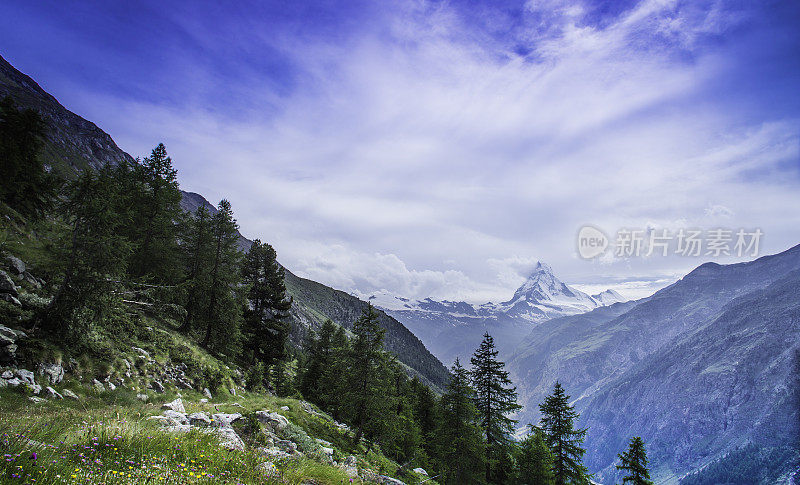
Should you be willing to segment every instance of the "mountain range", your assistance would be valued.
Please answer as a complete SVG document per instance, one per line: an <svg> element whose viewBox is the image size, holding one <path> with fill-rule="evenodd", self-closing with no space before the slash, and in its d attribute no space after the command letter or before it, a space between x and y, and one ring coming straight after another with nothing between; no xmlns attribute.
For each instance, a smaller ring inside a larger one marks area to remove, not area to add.
<svg viewBox="0 0 800 485"><path fill-rule="evenodd" d="M623 297L613 290L607 290L596 295L590 295L566 285L555 276L551 267L538 261L529 277L515 292L512 298L506 302L475 305L466 302L438 301L428 298L421 300L413 300L393 295L385 291L370 294L368 300L402 323L416 334L431 351L443 362L450 364L458 357L463 361L468 358L479 344L485 332L490 332L502 354L508 352L539 323L562 316L580 314L602 307L623 301Z"/></svg>
<svg viewBox="0 0 800 485"><path fill-rule="evenodd" d="M781 446L798 449L800 345L800 245L782 253L735 265L703 264L672 285L638 301L617 303L585 313L553 319L536 326L511 354L508 363L525 409L518 417L520 425L539 422L538 405L558 381L568 390L576 408L581 414L578 425L586 428L587 465L600 483L614 483L619 477L614 467L617 453L633 435L641 436L647 444L656 483L676 483L684 474L697 470L749 443L764 451ZM793 463L775 464L790 469Z"/></svg>

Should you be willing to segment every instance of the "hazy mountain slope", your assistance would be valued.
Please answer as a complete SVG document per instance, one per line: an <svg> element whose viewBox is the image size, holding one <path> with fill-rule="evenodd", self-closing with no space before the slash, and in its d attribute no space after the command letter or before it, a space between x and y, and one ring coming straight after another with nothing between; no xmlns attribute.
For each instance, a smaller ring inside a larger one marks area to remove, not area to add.
<svg viewBox="0 0 800 485"><path fill-rule="evenodd" d="M47 127L43 159L62 175L69 176L87 167L98 168L109 163L113 164L134 160L131 156L120 149L108 135L92 123L69 111L28 76L20 72L0 56L0 97L11 94L20 107L36 109L42 115ZM327 317L348 328L366 304L352 296L317 283L298 278L287 271L287 287L294 298L293 319L293 335L295 343L301 344L303 336L309 328L317 328ZM410 331L392 318L382 315L381 324L387 329L386 348L397 354L399 360L415 373L431 384L441 388L447 380L447 370ZM217 209L200 194L182 191L181 208L191 212L204 205L213 213ZM249 248L251 241L239 234L239 247L244 251Z"/></svg>
<svg viewBox="0 0 800 485"><path fill-rule="evenodd" d="M800 271L794 271L765 289L754 291L732 301L714 318L639 362L620 378L597 394L586 407L580 423L591 429L586 443L589 457L586 464L597 470L613 462L617 450L633 435L641 435L647 444L651 461L661 465L661 475L682 474L749 442L765 447L798 445L798 367L800 350ZM606 475L614 476L613 470L606 470Z"/></svg>
<svg viewBox="0 0 800 485"><path fill-rule="evenodd" d="M452 363L456 357L466 360L475 351L486 331L492 335L501 354L505 355L516 347L520 340L527 335L533 326L553 318L583 313L624 300L619 294L611 290L595 295L590 295L568 286L559 280L548 265L539 262L525 282L515 292L511 300L501 303L489 303L474 305L465 302L437 301L429 299L414 301L379 291L368 299L411 329L440 360L448 364Z"/></svg>
<svg viewBox="0 0 800 485"><path fill-rule="evenodd" d="M327 318L348 329L369 304L351 295L310 280L298 277L287 271L286 276L287 291L296 299L293 312L297 321L304 323L295 327L295 339L310 328L315 329ZM395 319L378 310L380 325L386 329L385 340L385 347L395 353L400 361L412 369L428 383L440 389L445 387L449 374L440 361L436 359L413 333Z"/></svg>
<svg viewBox="0 0 800 485"><path fill-rule="evenodd" d="M790 289L781 297L774 284L800 268L800 245L780 254L761 258L752 262L723 266L710 263L700 266L678 282L643 300L599 309L586 314L552 320L536 327L516 349L509 365L521 389L525 408L520 423L537 422L539 415L537 406L558 379L570 393L583 415L581 422L590 426L587 444L592 448L588 461L594 471L610 466L622 442L631 433L655 440L649 444L664 475L687 471L720 450L734 445L733 435L727 434L717 440L715 426L733 426L713 414L722 409L728 410L747 393L756 393L756 371L738 363L731 367L730 356L749 349L741 358L760 358L748 352L758 352L774 366L782 359L772 352L787 352L795 343L785 334L783 340L766 349L761 348L758 337L766 324L770 330L787 324L774 317L771 308L783 315L794 310L784 304L792 299ZM718 354L711 353L711 341L705 332L728 325L733 312L741 313L746 309L751 312L749 319L741 320L745 327L715 334ZM703 393L704 389L713 389L701 371L715 365L730 372L714 373L714 379L733 378L739 387L721 388L717 393ZM670 421L675 416L715 423L701 434L694 434L682 424ZM743 408L741 418L755 423L762 417ZM786 386L775 374L766 385ZM648 435L654 425L660 428L659 434ZM674 404L692 402L693 408ZM674 454L674 464L663 461ZM698 370L697 358L706 359ZM775 298L774 307L770 307L770 298ZM755 306L753 298L764 303Z"/></svg>

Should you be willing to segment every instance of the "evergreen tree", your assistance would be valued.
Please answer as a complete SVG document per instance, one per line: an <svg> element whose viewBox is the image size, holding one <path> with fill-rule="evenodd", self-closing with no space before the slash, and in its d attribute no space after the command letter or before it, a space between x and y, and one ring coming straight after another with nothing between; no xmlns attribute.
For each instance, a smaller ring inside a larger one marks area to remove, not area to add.
<svg viewBox="0 0 800 485"><path fill-rule="evenodd" d="M476 393L475 403L480 413L481 426L484 431L487 446L486 450L485 477L487 482L491 482L493 478L494 467L500 459L505 447L509 442L509 437L513 430L513 426L516 421L506 416L522 407L516 403L516 388L512 386L503 362L497 359L498 352L495 347L491 336L486 333L482 342L471 359L472 369L471 373L473 385Z"/></svg>
<svg viewBox="0 0 800 485"><path fill-rule="evenodd" d="M196 328L196 319L205 313L205 307L207 290L210 286L210 270L214 253L213 240L211 229L211 215L206 207L200 206L188 221L183 239L183 251L185 264L186 280L183 285L186 289L185 309L187 310L179 330L189 333Z"/></svg>
<svg viewBox="0 0 800 485"><path fill-rule="evenodd" d="M323 324L317 335L312 331L308 338L306 349L308 356L300 379L299 390L306 399L326 408L328 404L322 401L323 392L321 388L323 384L322 376L326 369L330 368L333 364L335 350L333 344L333 340L337 327L329 318Z"/></svg>
<svg viewBox="0 0 800 485"><path fill-rule="evenodd" d="M575 429L574 424L579 415L569 404L569 399L559 382L556 382L553 392L540 406L542 428L546 435L548 446L553 455L553 472L555 485L576 484L583 484L590 483L586 468L582 465L582 458L586 451L581 447L586 435L587 429Z"/></svg>
<svg viewBox="0 0 800 485"><path fill-rule="evenodd" d="M650 479L648 468L648 460L646 454L644 443L640 437L635 437L631 439L627 452L626 450L623 454L617 454L622 464L615 466L619 470L623 470L629 473L623 479L623 484L631 482L635 485L652 485L653 483Z"/></svg>
<svg viewBox="0 0 800 485"><path fill-rule="evenodd" d="M125 263L129 248L124 238L118 234L120 222L117 211L118 187L108 168L97 171L86 170L78 178L67 185L67 191L61 208L64 218L70 229L68 242L63 245L67 250L56 259L64 262L57 291L40 318L43 330L57 336L77 336L83 333L91 323L100 321L106 311L116 298L112 290L115 279L125 271Z"/></svg>
<svg viewBox="0 0 800 485"><path fill-rule="evenodd" d="M181 195L177 180L177 174L163 144L159 144L152 152L150 156L133 165L133 174L138 190L133 193L130 207L135 208L127 234L134 246L128 270L132 276L139 277L151 276L157 282L173 282L177 280L178 244L177 246L178 223L184 213L180 207Z"/></svg>
<svg viewBox="0 0 800 485"><path fill-rule="evenodd" d="M421 443L423 449L429 457L434 453L433 449L438 418L437 411L438 408L436 396L430 388L421 382L416 375L410 380L410 391L415 421L420 430L422 442Z"/></svg>
<svg viewBox="0 0 800 485"><path fill-rule="evenodd" d="M284 268L276 261L276 252L271 246L257 239L253 243L244 260L242 267L243 282L249 287L248 296L249 303L244 312L244 324L243 331L250 363L261 361L271 366L285 358L285 349L290 326L286 320L292 301L286 294L284 279Z"/></svg>
<svg viewBox="0 0 800 485"><path fill-rule="evenodd" d="M19 110L10 96L6 96L0 103L0 186L0 199L24 216L34 219L41 217L52 208L58 185L57 178L47 172L39 157L45 130L45 126L39 114L32 109Z"/></svg>
<svg viewBox="0 0 800 485"><path fill-rule="evenodd" d="M319 404L327 409L338 420L344 420L348 410L346 397L348 388L351 380L350 375L352 371L349 366L350 364L351 346L344 329L337 325L331 340L332 350L328 366L322 368L322 373L319 380L318 390L319 394Z"/></svg>
<svg viewBox="0 0 800 485"><path fill-rule="evenodd" d="M537 427L532 427L532 432L519 444L519 475L518 480L520 484L529 485L552 485L554 482L553 471L553 458L546 441L546 437L543 431Z"/></svg>
<svg viewBox="0 0 800 485"><path fill-rule="evenodd" d="M353 334L347 360L349 370L347 378L349 382L344 390L343 401L352 423L356 428L355 443L359 442L362 436L373 437L380 434L382 422L381 417L385 410L385 390L387 386L385 368L386 357L383 350L384 329L379 325L378 316L370 303L360 317L355 321L351 330Z"/></svg>
<svg viewBox="0 0 800 485"><path fill-rule="evenodd" d="M240 263L241 256L236 245L238 238L238 227L234 218L230 203L223 199L218 206L218 212L211 217L212 253L207 292L207 301L203 318L205 334L201 345L234 358L240 348L239 344L241 328L241 311L244 303L237 292L241 280Z"/></svg>
<svg viewBox="0 0 800 485"><path fill-rule="evenodd" d="M441 397L435 444L435 460L441 472L441 482L450 485L482 483L484 476L485 446L483 442L483 433L479 423L480 416L475 404L475 390L471 387L469 372L461 366L457 358L451 370L451 376L446 393Z"/></svg>
<svg viewBox="0 0 800 485"><path fill-rule="evenodd" d="M391 379L391 384L387 390L386 401L390 405L387 413L376 417L384 422L381 428L382 434L380 438L382 449L386 454L401 463L407 463L418 458L422 438L419 426L415 420L412 403L413 399L411 388L411 382L406 373L396 361L387 359L386 363Z"/></svg>

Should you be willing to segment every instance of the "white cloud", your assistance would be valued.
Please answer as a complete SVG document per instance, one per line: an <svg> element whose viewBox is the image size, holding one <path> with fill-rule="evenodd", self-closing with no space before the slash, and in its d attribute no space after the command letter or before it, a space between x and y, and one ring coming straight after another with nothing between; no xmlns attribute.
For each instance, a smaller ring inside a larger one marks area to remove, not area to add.
<svg viewBox="0 0 800 485"><path fill-rule="evenodd" d="M300 72L290 93L280 97L255 79L234 87L252 102L252 110L233 117L221 107L191 103L167 107L86 94L85 114L109 130L123 148L141 155L163 139L179 168L182 186L215 200L230 198L246 235L273 242L282 261L295 272L348 291L385 289L404 296L496 301L509 296L532 261L546 260L566 282L606 281L608 273L639 279L615 284L623 295L640 295L668 281L663 279L641 283L639 275L678 274L703 261L669 258L591 263L574 258L576 229L588 222L612 233L620 227L674 227L676 222L704 226L724 218L726 226L765 228L767 251L779 251L797 242L798 214L786 214L785 207L798 204L798 119L744 121L711 98L706 82L724 75L729 60L717 54L693 53L692 62L682 62L659 47L642 47L643 37L662 35L681 38L681 49L690 49L703 32L724 30L733 19L712 11L690 17L670 1L646 1L603 29L582 23L580 3L560 3L557 9L549 2L531 2L531 9L548 7L558 28L541 35L536 28L520 35L534 48L536 61L512 54L476 33L445 5L432 10L424 2L398 8L383 29L367 28L335 45L312 38L297 39L283 32L245 42L262 42L288 56Z"/></svg>

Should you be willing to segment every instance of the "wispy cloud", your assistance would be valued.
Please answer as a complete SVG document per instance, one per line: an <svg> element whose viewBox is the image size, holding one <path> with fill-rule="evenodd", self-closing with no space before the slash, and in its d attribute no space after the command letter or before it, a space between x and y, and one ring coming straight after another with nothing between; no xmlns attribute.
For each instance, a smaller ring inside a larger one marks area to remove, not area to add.
<svg viewBox="0 0 800 485"><path fill-rule="evenodd" d="M800 108L777 110L759 89L750 89L744 65L756 66L746 40L770 42L779 75L796 77L797 33L763 34L766 9L734 7L725 3L645 0L614 10L607 4L547 0L516 4L513 8L463 7L457 2L399 2L379 9L365 5L351 11L324 11L306 15L314 25L267 10L219 13L216 18L186 9L166 10L164 16L181 35L164 54L171 60L174 99L125 95L72 81L65 96L71 107L108 128L123 148L137 155L164 139L179 169L183 187L215 199L230 197L245 234L272 242L290 270L349 291L389 290L404 296L487 301L509 297L532 261L547 260L568 283L610 285L630 297L642 296L703 261L684 258L612 259L605 264L589 263L575 257L575 231L587 222L611 230L633 226L763 227L766 251L778 251L799 242L800 215L786 209L798 205ZM797 98L787 87L784 96Z"/></svg>

